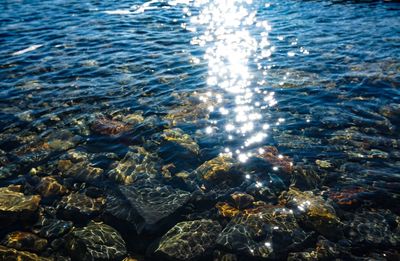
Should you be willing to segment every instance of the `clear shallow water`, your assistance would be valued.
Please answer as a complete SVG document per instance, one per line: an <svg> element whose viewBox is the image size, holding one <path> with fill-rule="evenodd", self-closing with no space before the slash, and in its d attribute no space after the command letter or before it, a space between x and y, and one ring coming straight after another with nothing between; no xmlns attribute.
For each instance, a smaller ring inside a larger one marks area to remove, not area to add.
<svg viewBox="0 0 400 261"><path fill-rule="evenodd" d="M97 2L34 1L30 2L1 3L0 26L0 97L1 163L0 184L4 187L18 183L25 195L42 195L39 217L73 221L75 227L86 227L88 220L102 221L117 229L122 235L130 253L162 258L165 253L151 254L154 242L178 222L205 218L219 223L223 229L203 258L207 259L218 251L237 254L239 258L287 258L288 254L280 250L288 247L270 234L237 240L243 245L230 246L229 224L241 223L248 231L252 226L237 218L225 214L226 208L214 206L219 202L232 203L232 192L246 192L259 201L293 210L291 202L280 194L293 185L303 191L312 191L331 207L343 226L343 237L339 239L304 221L302 215L311 216L302 203L294 207L297 222L302 229L315 231L343 247L353 256L391 256L399 243L399 159L400 7L396 2L359 3L350 1L152 1L145 3L141 1ZM69 191L47 193L46 176L52 176ZM75 249L65 253L52 245L38 252L45 256L75 256ZM220 170L208 172L199 166L221 154ZM84 218L74 219L77 210L68 205L92 204L94 198L100 202L98 208L78 211ZM30 231L32 222L23 226L21 220L12 220L13 228L2 229L2 235L19 230ZM164 218L155 221L145 211L170 205L173 212L153 213ZM320 242L316 238L288 252L305 252ZM377 228L368 233L359 228L360 222ZM121 229L121 219L132 227L131 235ZM165 188L165 194L152 193L151 187ZM258 244L265 245L271 255L257 248ZM75 194L88 196L84 199L68 198ZM139 246L131 243L138 239L147 241ZM171 201L157 201L171 194ZM70 242L68 238L60 237L62 242ZM370 236L381 239L370 242ZM121 213L112 213L115 206ZM358 217L367 219L357 223Z"/></svg>

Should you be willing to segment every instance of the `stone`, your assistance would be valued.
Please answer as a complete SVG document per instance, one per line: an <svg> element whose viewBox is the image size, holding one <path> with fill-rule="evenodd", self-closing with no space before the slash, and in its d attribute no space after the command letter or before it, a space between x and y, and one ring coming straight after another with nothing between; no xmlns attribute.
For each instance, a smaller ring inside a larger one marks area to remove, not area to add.
<svg viewBox="0 0 400 261"><path fill-rule="evenodd" d="M202 180L209 181L214 181L224 179L229 179L230 177L230 172L235 165L235 161L228 155L223 154L204 163L197 168L194 172L198 178Z"/></svg>
<svg viewBox="0 0 400 261"><path fill-rule="evenodd" d="M315 163L321 168L331 168L333 167L332 163L328 162L330 161L324 160L316 160Z"/></svg>
<svg viewBox="0 0 400 261"><path fill-rule="evenodd" d="M190 193L179 189L175 189L169 186L158 184L154 181L146 182L148 181L142 181L129 186L120 186L121 191L138 215L144 220L144 224L148 227L154 226L155 224L172 215L190 199Z"/></svg>
<svg viewBox="0 0 400 261"><path fill-rule="evenodd" d="M396 216L389 211L385 210L371 211L364 210L360 213L357 213L349 219L347 223L348 229L349 227L348 235L354 245L365 247L391 247L391 248L400 246L400 224L398 220L396 227L392 226L393 220L396 220Z"/></svg>
<svg viewBox="0 0 400 261"><path fill-rule="evenodd" d="M120 121L106 118L107 117L101 117L94 120L91 125L90 128L93 132L97 134L113 136L122 134L130 129L130 125Z"/></svg>
<svg viewBox="0 0 400 261"><path fill-rule="evenodd" d="M94 260L121 260L126 256L127 252L125 243L120 234L113 228L105 224L91 221L86 227L80 228L76 228L67 235L67 239L66 248L73 260L85 261Z"/></svg>
<svg viewBox="0 0 400 261"><path fill-rule="evenodd" d="M354 260L354 259L350 252L350 249L346 247L330 241L323 237L319 237L315 249L310 249L309 251L289 253L287 260L290 261L305 260L309 261L328 260Z"/></svg>
<svg viewBox="0 0 400 261"><path fill-rule="evenodd" d="M76 163L68 159L63 159L58 162L58 166L57 167L60 172L61 177L68 177L73 178L79 181L91 181L99 179L102 175L104 171L103 169L96 167L91 166L90 162L86 160L81 161Z"/></svg>
<svg viewBox="0 0 400 261"><path fill-rule="evenodd" d="M150 153L143 148L144 147L134 146L135 147L130 147L130 151L128 151L122 160L118 162L113 166L112 170L108 172L108 177L122 184L128 185L134 183L136 179L139 174L146 174L150 177L154 177L161 172L161 168L159 163L161 160L157 155Z"/></svg>
<svg viewBox="0 0 400 261"><path fill-rule="evenodd" d="M214 247L219 233L221 232L222 228L218 222L212 220L200 219L202 220L187 221L181 222L177 224L166 233L161 239L155 253L175 260L194 260L199 258L211 251Z"/></svg>
<svg viewBox="0 0 400 261"><path fill-rule="evenodd" d="M240 192L236 192L232 194L231 193L231 198L234 204L238 209L242 210L248 208L252 206L255 200L253 196L246 193Z"/></svg>
<svg viewBox="0 0 400 261"><path fill-rule="evenodd" d="M43 250L46 246L47 244L47 240L39 237L36 235L28 232L16 231L11 233L7 234L2 243L5 246L19 250L24 250L28 251L39 252Z"/></svg>
<svg viewBox="0 0 400 261"><path fill-rule="evenodd" d="M337 216L334 208L320 196L316 196L310 191L303 192L292 186L287 192L283 192L280 197L280 203L292 209L302 224L316 231L329 238L337 239L343 237L343 225Z"/></svg>
<svg viewBox="0 0 400 261"><path fill-rule="evenodd" d="M53 259L41 257L33 253L28 252L24 251L19 251L15 249L11 248L8 248L0 245L0 260L13 261L48 261L53 260Z"/></svg>
<svg viewBox="0 0 400 261"><path fill-rule="evenodd" d="M177 128L172 128L174 129L165 129L161 135L162 138L166 141L172 142L177 144L186 149L194 154L198 155L200 153L200 149L198 144L191 138L191 136L185 133L181 129Z"/></svg>
<svg viewBox="0 0 400 261"><path fill-rule="evenodd" d="M49 176L47 177L43 177L40 182L36 188L36 191L43 197L60 196L65 195L68 191L65 187L58 182L54 177Z"/></svg>
<svg viewBox="0 0 400 261"><path fill-rule="evenodd" d="M20 192L13 191L12 189L5 187L0 188L0 227L7 226L15 222L22 221L29 221L34 218L38 208L41 197L38 195L31 195L27 196Z"/></svg>
<svg viewBox="0 0 400 261"><path fill-rule="evenodd" d="M273 166L274 167L276 167L281 170L285 173L289 174L293 172L293 162L288 156L284 156L280 154L276 148L272 146L266 146L261 149L261 153L256 156L263 159Z"/></svg>
<svg viewBox="0 0 400 261"><path fill-rule="evenodd" d="M252 209L247 209L232 219L220 234L217 240L218 245L230 251L255 258L267 258L276 259L283 258L286 252L297 247L307 241L310 236L300 228L293 214L289 209L278 206L271 206L264 203Z"/></svg>
<svg viewBox="0 0 400 261"><path fill-rule="evenodd" d="M63 197L57 206L57 213L64 218L71 220L78 220L82 218L91 218L99 214L103 207L105 203L105 199L101 197L93 199L83 194L77 193L72 193Z"/></svg>
<svg viewBox="0 0 400 261"><path fill-rule="evenodd" d="M52 239L58 238L66 234L72 229L73 225L74 224L70 221L66 221L53 218L42 217L34 226L33 231L39 235L41 237Z"/></svg>

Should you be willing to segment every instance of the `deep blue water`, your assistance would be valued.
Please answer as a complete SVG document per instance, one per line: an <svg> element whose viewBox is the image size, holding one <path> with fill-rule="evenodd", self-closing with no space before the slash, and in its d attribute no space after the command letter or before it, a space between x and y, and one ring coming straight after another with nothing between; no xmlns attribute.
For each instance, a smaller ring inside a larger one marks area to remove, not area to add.
<svg viewBox="0 0 400 261"><path fill-rule="evenodd" d="M72 220L77 227L86 225L89 219L106 222L122 233L130 254L151 257L149 245L179 221L207 218L217 220L224 228L229 220L219 217L214 204L226 201L234 191L246 192L265 203L275 205L279 202L279 195L293 185L304 191L312 191L334 207L339 218L345 225L343 240L349 240L351 255L378 258L395 255L400 242L400 53L400 4L395 2L375 1L228 1L78 1L0 1L0 186L20 184L25 195L42 194L41 212L58 219ZM142 233L135 222L130 220L138 239L146 238L145 246L135 247L108 215L111 195L115 194L129 201L129 196L117 189L125 186L140 189L154 184L188 192L193 196L183 214L169 218L168 225ZM82 223L60 212L62 195L46 198L39 188L45 176L53 176L71 192L108 198L102 209ZM240 179L224 176L217 181L199 180L196 168L223 152L240 166ZM393 236L395 243L369 242L355 239L351 221L366 215L373 227L385 221L367 216L383 213L391 227L383 235L361 234L360 238ZM274 146L280 153L267 157L265 166L254 159L266 150L266 146ZM177 128L189 136L172 141L165 137L166 130ZM102 168L102 173L94 178L74 173L89 167ZM238 254L240 260L254 257L250 252L222 247L220 243L215 248ZM349 206L336 198L334 193L350 189L357 190L343 196L356 200ZM118 162L129 165L120 176L133 176L128 182L114 177ZM15 222L12 228L2 228L1 237L14 230L30 231L30 227ZM50 245L39 254L46 256L69 255ZM85 163L69 172L60 168L60 160L71 160L73 164ZM295 170L289 179L280 160L290 158ZM182 139L197 144L199 151L194 153L183 144ZM305 184L296 181L297 173L308 172ZM123 161L129 151L134 153L133 163ZM301 252L315 246L315 242L293 252ZM128 120L130 114L141 115L139 120ZM192 195L204 191L203 199ZM180 179L182 171L188 173L189 177ZM149 155L138 152L138 148L144 148ZM151 184L142 187L142 179ZM276 258L287 258L287 252Z"/></svg>

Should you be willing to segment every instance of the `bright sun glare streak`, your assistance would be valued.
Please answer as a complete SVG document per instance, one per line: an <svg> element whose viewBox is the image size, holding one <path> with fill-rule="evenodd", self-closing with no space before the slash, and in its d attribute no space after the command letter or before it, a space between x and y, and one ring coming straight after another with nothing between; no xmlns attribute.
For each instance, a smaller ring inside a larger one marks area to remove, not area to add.
<svg viewBox="0 0 400 261"><path fill-rule="evenodd" d="M256 15L252 0L195 0L193 5L200 10L198 15L192 17L189 10L185 9L184 14L190 17L190 24L183 27L192 32L198 32L197 36L192 39L191 43L205 48L204 60L208 63L208 71L207 84L212 91L200 99L204 102L216 98L217 105L209 108L210 112L219 112L224 121L225 126L219 126L227 132L228 140L243 140L240 151L236 151L235 155L242 162L246 162L251 155L251 146L261 142L268 136L267 132L269 125L263 118L262 111L276 104L273 92L261 92L260 88L254 86L254 69L250 67L250 62L269 59L275 48L269 44L268 35L271 27L267 21L257 21ZM215 123L205 129L206 133L212 136ZM251 33L251 28L257 28L260 37L255 38ZM256 65L261 68L260 63ZM229 102L230 107L226 106Z"/></svg>

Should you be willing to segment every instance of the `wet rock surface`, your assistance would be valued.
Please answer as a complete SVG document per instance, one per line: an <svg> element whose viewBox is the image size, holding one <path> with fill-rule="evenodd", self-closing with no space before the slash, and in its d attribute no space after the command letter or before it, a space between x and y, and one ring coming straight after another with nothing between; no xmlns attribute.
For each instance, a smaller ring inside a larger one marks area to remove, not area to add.
<svg viewBox="0 0 400 261"><path fill-rule="evenodd" d="M122 260L127 253L125 243L118 232L108 225L102 223L90 222L86 227L80 228L75 228L67 237L67 249L71 256L75 260L80 260L84 261L89 260Z"/></svg>
<svg viewBox="0 0 400 261"><path fill-rule="evenodd" d="M190 199L190 193L177 189L173 189L172 187L159 184L142 181L142 182L129 186L120 186L120 189L131 206L143 220L145 225L149 227L149 228L164 219L172 215Z"/></svg>
<svg viewBox="0 0 400 261"><path fill-rule="evenodd" d="M64 196L60 201L57 207L58 212L60 216L69 219L77 220L81 218L88 219L93 217L99 214L103 207L105 203L105 199L100 197L94 199L89 197L84 194L78 193L74 193Z"/></svg>
<svg viewBox="0 0 400 261"><path fill-rule="evenodd" d="M178 223L163 236L155 252L162 257L163 256L177 260L194 260L199 258L212 250L216 243L216 239L222 228L218 222L211 220L206 220L187 221Z"/></svg>
<svg viewBox="0 0 400 261"><path fill-rule="evenodd" d="M39 206L40 199L42 198L38 195L25 195L22 193L6 187L7 188L0 188L0 226L3 227L18 221L27 221L31 220L34 216Z"/></svg>
<svg viewBox="0 0 400 261"><path fill-rule="evenodd" d="M2 244L10 248L13 248L19 250L38 252L42 251L46 246L48 242L46 239L41 238L34 234L27 232L16 231L11 233L6 236L2 242Z"/></svg>

